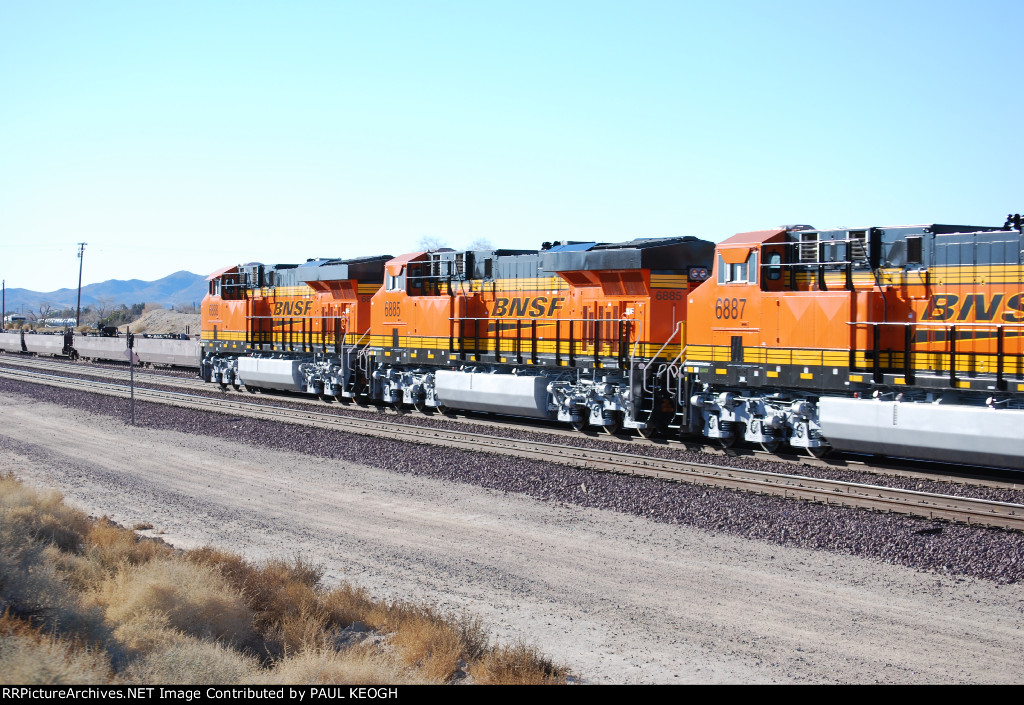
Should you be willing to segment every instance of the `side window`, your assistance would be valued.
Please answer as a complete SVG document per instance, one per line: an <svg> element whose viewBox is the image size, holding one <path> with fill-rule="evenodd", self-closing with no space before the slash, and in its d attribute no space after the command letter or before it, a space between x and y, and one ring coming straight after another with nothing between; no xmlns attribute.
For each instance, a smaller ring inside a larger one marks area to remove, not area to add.
<svg viewBox="0 0 1024 705"><path fill-rule="evenodd" d="M385 291L392 292L404 291L406 278L405 273L405 269L404 266L398 275L391 275L390 273L386 273L385 278Z"/></svg>
<svg viewBox="0 0 1024 705"><path fill-rule="evenodd" d="M729 279L729 283L735 283L746 282L747 276L747 263L731 264L731 275Z"/></svg>
<svg viewBox="0 0 1024 705"><path fill-rule="evenodd" d="M768 257L768 279L774 281L781 279L782 275L782 269L781 265L782 259L780 252L771 252Z"/></svg>
<svg viewBox="0 0 1024 705"><path fill-rule="evenodd" d="M730 264L725 263L724 259L720 253L717 261L718 269L718 284L731 283L744 284L757 282L757 252L752 250L746 262Z"/></svg>
<svg viewBox="0 0 1024 705"><path fill-rule="evenodd" d="M921 236L909 236L906 238L907 256L907 264L913 264L920 265L923 261L923 242Z"/></svg>

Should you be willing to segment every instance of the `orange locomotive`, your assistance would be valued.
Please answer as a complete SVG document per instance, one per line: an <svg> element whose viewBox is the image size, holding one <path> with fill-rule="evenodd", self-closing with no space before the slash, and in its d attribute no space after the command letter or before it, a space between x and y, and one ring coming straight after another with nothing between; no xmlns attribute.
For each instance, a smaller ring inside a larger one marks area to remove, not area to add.
<svg viewBox="0 0 1024 705"><path fill-rule="evenodd" d="M1024 336L1024 243L1019 228L1008 222L1002 229L940 225L831 230L797 226L737 235L717 245L712 279L690 295L685 374L696 380L691 396L690 429L728 445L742 439L774 450L783 442L819 455L829 448L1024 468Z"/></svg>
<svg viewBox="0 0 1024 705"><path fill-rule="evenodd" d="M785 444L819 456L831 448L1024 468L1024 248L1019 219L1000 228L939 225L830 230L793 226L737 235L717 245L693 238L639 240L618 244L576 243L547 245L541 250L440 251L353 260L319 260L300 265L244 265L215 274L203 308L202 375L219 383L314 393L326 398L431 410L460 409L560 420L576 427L635 428L641 435L674 432L702 435L728 445L743 440L773 451Z"/></svg>
<svg viewBox="0 0 1024 705"><path fill-rule="evenodd" d="M355 365L355 348L365 339L370 323L370 297L381 287L386 256L345 260L329 259L307 261L301 265L275 265L249 264L226 268L209 276L210 289L202 304L202 323L200 376L225 388L230 384L237 390L243 383L249 392L264 389L299 391L329 397L339 396L338 378L348 379Z"/></svg>
<svg viewBox="0 0 1024 705"><path fill-rule="evenodd" d="M371 334L365 356L370 398L394 405L411 405L420 409L451 408L561 420L579 429L592 424L613 433L625 426L649 435L659 424L668 381L663 372L672 361L680 359L685 332L686 293L706 278L713 244L690 237L640 240L619 244L576 243L550 246L538 251L427 252L408 255L388 261L384 286L373 299Z"/></svg>
<svg viewBox="0 0 1024 705"><path fill-rule="evenodd" d="M327 398L431 409L463 409L562 420L580 429L590 424L615 432L626 426L647 435L668 425L676 411L672 406L685 333L687 293L706 278L713 250L712 243L688 237L640 240L619 244L577 243L549 246L542 250L439 251L361 260L321 260L298 266L245 265L215 273L203 304L202 377L219 384L315 393Z"/></svg>

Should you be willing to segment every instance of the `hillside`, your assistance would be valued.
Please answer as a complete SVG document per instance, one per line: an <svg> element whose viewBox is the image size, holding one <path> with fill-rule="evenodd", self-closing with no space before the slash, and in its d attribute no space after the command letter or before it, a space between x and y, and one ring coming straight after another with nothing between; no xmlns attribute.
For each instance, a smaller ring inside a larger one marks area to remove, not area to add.
<svg viewBox="0 0 1024 705"><path fill-rule="evenodd" d="M130 326L132 333L159 334L184 334L192 336L197 335L200 329L200 317L199 313L191 314L182 313L165 309L158 309L150 311L130 324L119 326L119 331L125 333Z"/></svg>
<svg viewBox="0 0 1024 705"><path fill-rule="evenodd" d="M182 304L199 304L207 290L206 276L185 271L179 271L154 281L130 280L111 280L82 286L81 307L104 303L113 308L121 304L130 305L137 303L158 303L166 307L176 306ZM67 288L49 292L40 292L17 288L7 288L6 293L6 307L8 311L19 311L23 305L25 310L37 310L42 303L49 303L53 308L76 307L78 288Z"/></svg>

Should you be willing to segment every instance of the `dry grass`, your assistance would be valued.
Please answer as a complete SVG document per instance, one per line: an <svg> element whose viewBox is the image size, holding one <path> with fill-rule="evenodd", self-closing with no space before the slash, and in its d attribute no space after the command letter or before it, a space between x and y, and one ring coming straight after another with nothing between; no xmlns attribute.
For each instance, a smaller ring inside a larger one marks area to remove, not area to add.
<svg viewBox="0 0 1024 705"><path fill-rule="evenodd" d="M37 491L22 484L11 475L0 476L0 509L4 522L12 527L25 529L37 540L43 543L51 543L65 551L76 551L90 527L89 519L84 513L64 505L62 495L55 491Z"/></svg>
<svg viewBox="0 0 1024 705"><path fill-rule="evenodd" d="M461 664L477 658L487 647L487 640L480 621L463 616L457 620L447 618L431 608L407 603L390 603L386 609L383 622L372 626L392 633L391 642L406 663L417 668L429 681L441 683L446 682L453 678L460 669Z"/></svg>
<svg viewBox="0 0 1024 705"><path fill-rule="evenodd" d="M141 683L155 683L181 685L221 684L233 685L250 684L259 678L261 671L257 660L218 643L193 639L186 639L178 643L171 644L155 649L131 665L123 675L130 681Z"/></svg>
<svg viewBox="0 0 1024 705"><path fill-rule="evenodd" d="M522 643L511 646L499 646L489 650L475 663L471 665L469 671L474 680L478 684L549 685L566 683L567 668L555 664L549 659L545 657L535 648Z"/></svg>
<svg viewBox="0 0 1024 705"><path fill-rule="evenodd" d="M210 547L190 551L186 559L194 564L217 570L243 599L253 614L253 627L262 637L264 642L262 651L273 657L299 652L304 649L324 647L326 638L325 631L334 624L322 607L317 590L322 574L321 568L299 557L293 561L271 560L260 566L255 566L236 555Z"/></svg>
<svg viewBox="0 0 1024 705"><path fill-rule="evenodd" d="M165 629L173 629L197 638L218 640L231 645L241 645L252 637L253 616L241 597L216 569L169 558L157 558L138 566L126 565L115 575L105 581L92 596L94 603L104 608L107 621L113 625L125 625L140 619L152 624L161 623Z"/></svg>
<svg viewBox="0 0 1024 705"><path fill-rule="evenodd" d="M74 640L60 639L29 626L26 622L4 614L0 619L0 685L95 684L111 682L112 672L109 660L103 651Z"/></svg>
<svg viewBox="0 0 1024 705"><path fill-rule="evenodd" d="M163 542L139 537L132 531L124 529L104 518L92 523L86 535L84 545L84 553L105 570L112 572L117 570L126 564L136 566L144 564L157 558L169 558L174 550Z"/></svg>
<svg viewBox="0 0 1024 705"><path fill-rule="evenodd" d="M31 683L125 682L130 683L341 683L384 684L457 682L468 674L475 683L564 683L565 672L528 646L490 647L482 624L472 617L451 618L430 607L375 599L363 589L344 584L326 591L320 584L324 569L302 557L255 564L214 547L179 553L161 542L141 538L105 519L91 521L81 512L64 506L58 493L31 490L9 475L0 477L0 607L0 681Z"/></svg>
<svg viewBox="0 0 1024 705"><path fill-rule="evenodd" d="M341 651L326 649L304 651L277 663L262 681L267 684L306 684L311 685L332 684L387 685L418 684L424 681L392 654L372 647L354 647Z"/></svg>

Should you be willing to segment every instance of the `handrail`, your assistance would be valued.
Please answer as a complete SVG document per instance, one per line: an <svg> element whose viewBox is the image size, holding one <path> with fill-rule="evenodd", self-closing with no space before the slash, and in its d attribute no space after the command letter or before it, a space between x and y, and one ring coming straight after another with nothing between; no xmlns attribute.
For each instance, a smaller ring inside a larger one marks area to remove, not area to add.
<svg viewBox="0 0 1024 705"><path fill-rule="evenodd" d="M846 325L870 325L930 327L941 328L954 326L958 328L963 327L996 328L1001 327L1024 328L1024 323L994 323L965 322L957 321L954 322L942 321L847 321Z"/></svg>
<svg viewBox="0 0 1024 705"><path fill-rule="evenodd" d="M670 336L662 346L650 359L655 360L660 356L661 352L665 350L675 337L677 333L681 333L681 328L684 322L680 320ZM646 392L653 392L653 389L648 389L646 385L647 376L645 373L642 383L642 390ZM632 363L631 365L631 371L632 369Z"/></svg>

